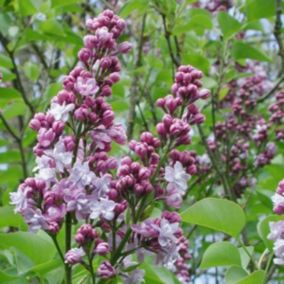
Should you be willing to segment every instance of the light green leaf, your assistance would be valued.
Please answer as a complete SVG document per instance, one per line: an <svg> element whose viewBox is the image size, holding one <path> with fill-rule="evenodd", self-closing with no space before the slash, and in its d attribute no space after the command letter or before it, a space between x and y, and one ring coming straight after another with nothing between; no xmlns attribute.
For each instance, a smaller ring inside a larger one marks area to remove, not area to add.
<svg viewBox="0 0 284 284"><path fill-rule="evenodd" d="M243 268L246 268L251 260L251 259L247 252L249 252L250 255L252 255L254 251L254 247L252 246L245 246L246 250L242 247L239 248L239 252L241 257L241 263Z"/></svg>
<svg viewBox="0 0 284 284"><path fill-rule="evenodd" d="M228 242L221 242L217 243L214 243L209 246L204 253L200 267L201 269L205 269L211 267L224 266L228 266L235 265L240 266L241 264L241 260L239 252L237 248L232 244Z"/></svg>
<svg viewBox="0 0 284 284"><path fill-rule="evenodd" d="M17 1L19 6L18 5L19 11L20 12L22 16L28 16L32 15L37 12L37 11L31 0L19 0Z"/></svg>
<svg viewBox="0 0 284 284"><path fill-rule="evenodd" d="M225 275L225 283L228 284L234 284L242 279L247 276L247 272L242 268L238 266L231 266L227 271Z"/></svg>
<svg viewBox="0 0 284 284"><path fill-rule="evenodd" d="M128 0L122 7L119 13L120 16L124 18L130 15L134 10L139 11L139 13L143 13L147 10L149 2L148 0Z"/></svg>
<svg viewBox="0 0 284 284"><path fill-rule="evenodd" d="M238 284L264 284L265 278L265 272L261 270L257 271L256 271L239 281L235 283Z"/></svg>
<svg viewBox="0 0 284 284"><path fill-rule="evenodd" d="M20 94L16 89L10 88L1 87L0 90L0 100L7 100L18 99L22 96Z"/></svg>
<svg viewBox="0 0 284 284"><path fill-rule="evenodd" d="M225 12L219 12L218 15L218 22L223 35L225 39L227 39L231 37L233 35L241 30L242 24L234 18L227 13Z"/></svg>
<svg viewBox="0 0 284 284"><path fill-rule="evenodd" d="M40 74L41 70L40 65L38 64L33 63L28 61L28 62L25 63L23 67L25 74L27 77L28 78L34 82L37 80Z"/></svg>
<svg viewBox="0 0 284 284"><path fill-rule="evenodd" d="M264 0L247 0L245 5L245 9L247 17L249 21L255 20L263 18L272 17L274 14L275 16L276 8L276 4L275 6L276 1Z"/></svg>
<svg viewBox="0 0 284 284"><path fill-rule="evenodd" d="M20 155L19 151L15 150L8 150L10 151L2 152L0 154L0 162L1 164L17 162L20 161Z"/></svg>
<svg viewBox="0 0 284 284"><path fill-rule="evenodd" d="M52 6L53 8L57 8L65 6L73 5L74 4L78 4L78 5L82 2L84 1L82 0L51 0Z"/></svg>
<svg viewBox="0 0 284 284"><path fill-rule="evenodd" d="M232 236L236 236L240 233L244 226L246 221L244 211L239 205L234 202L225 199L213 198L206 198L197 202L182 213L181 215L184 222L200 225L209 228L226 233Z"/></svg>
<svg viewBox="0 0 284 284"><path fill-rule="evenodd" d="M0 66L3 67L8 68L12 68L13 66L12 62L10 58L3 54L0 54Z"/></svg>
<svg viewBox="0 0 284 284"><path fill-rule="evenodd" d="M184 64L189 64L199 69L205 73L206 74L210 73L209 72L210 67L210 63L208 59L202 54L195 53L191 52L192 53L187 53L183 55L182 62L186 63Z"/></svg>
<svg viewBox="0 0 284 284"><path fill-rule="evenodd" d="M0 216L2 216L2 218L0 218L0 227L10 227L8 226L16 227L20 227L23 229L27 228L27 227L21 215L17 214L14 212L14 208L11 206L2 206L4 207L0 207Z"/></svg>
<svg viewBox="0 0 284 284"><path fill-rule="evenodd" d="M13 102L12 103L7 105L3 110L3 114L7 121L8 118L9 119L13 118L19 115L23 115L27 112L27 108L23 101L21 100L17 100Z"/></svg>
<svg viewBox="0 0 284 284"><path fill-rule="evenodd" d="M252 59L260 61L270 61L271 59L265 54L263 52L247 43L240 41L235 41L233 44L232 49L232 53L233 57L237 60L242 59Z"/></svg>
<svg viewBox="0 0 284 284"><path fill-rule="evenodd" d="M0 233L0 248L5 249L12 247L14 247L27 256L31 260L36 264L44 263L50 260L54 257L55 253L55 249L54 245L52 241L44 232L40 232L37 234L26 232L16 232L14 233L10 233L8 234L4 233Z"/></svg>

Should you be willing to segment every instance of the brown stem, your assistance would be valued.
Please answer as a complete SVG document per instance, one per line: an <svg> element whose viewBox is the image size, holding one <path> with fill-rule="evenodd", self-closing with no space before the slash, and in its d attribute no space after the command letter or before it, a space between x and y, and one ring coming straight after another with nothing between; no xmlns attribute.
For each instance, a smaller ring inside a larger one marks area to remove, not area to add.
<svg viewBox="0 0 284 284"><path fill-rule="evenodd" d="M284 80L284 76L282 76L276 83L268 93L262 97L257 100L257 104L258 103L264 102L266 99L270 98L270 96L274 94L274 92L278 90L279 86L281 85Z"/></svg>
<svg viewBox="0 0 284 284"><path fill-rule="evenodd" d="M163 25L165 38L168 46L168 48L172 62L176 68L177 67L180 65L180 60L179 58L175 56L172 46L170 37L170 33L167 28L166 17L164 14L161 14L162 18Z"/></svg>
<svg viewBox="0 0 284 284"><path fill-rule="evenodd" d="M281 18L282 14L282 1L280 0L275 0L276 4L276 16L274 30L274 35L276 39L278 46L278 54L280 57L281 61L281 65L280 74L282 74L284 70L284 46L282 36L282 22Z"/></svg>
<svg viewBox="0 0 284 284"><path fill-rule="evenodd" d="M29 100L26 94L24 87L23 87L21 79L17 65L15 61L14 52L9 49L8 46L8 41L0 31L0 40L5 50L9 56L11 60L13 66L12 71L16 76L16 77L13 81L15 88L19 90L21 94L23 100L29 109L32 115L35 113L34 107Z"/></svg>
<svg viewBox="0 0 284 284"><path fill-rule="evenodd" d="M23 147L22 140L22 138L16 134L0 111L0 119L5 127L7 131L12 137L15 141L18 146L21 158L21 164L23 173L23 177L26 178L28 177L27 163L26 162L25 151Z"/></svg>

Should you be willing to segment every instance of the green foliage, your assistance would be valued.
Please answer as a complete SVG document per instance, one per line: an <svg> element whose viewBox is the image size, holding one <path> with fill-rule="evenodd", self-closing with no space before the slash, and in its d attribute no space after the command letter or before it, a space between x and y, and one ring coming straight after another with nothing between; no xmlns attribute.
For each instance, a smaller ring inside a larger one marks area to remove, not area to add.
<svg viewBox="0 0 284 284"><path fill-rule="evenodd" d="M234 18L227 13L225 12L220 12L218 15L218 22L223 35L226 40L241 30L242 24Z"/></svg>
<svg viewBox="0 0 284 284"><path fill-rule="evenodd" d="M211 198L208 198L200 200L186 210L181 213L182 218L184 222L195 224L226 233L232 236L237 236L241 231L245 225L245 215L241 207L237 204L231 201L225 199Z"/></svg>
<svg viewBox="0 0 284 284"><path fill-rule="evenodd" d="M263 52L247 43L240 41L236 41L233 43L232 50L232 56L237 60L243 59L247 59L247 58L256 60L261 61L270 61L270 58L264 53Z"/></svg>
<svg viewBox="0 0 284 284"><path fill-rule="evenodd" d="M217 242L219 243L214 243L210 245L204 253L203 256L200 266L201 269L206 269L210 267L224 266L228 266L233 265L240 266L241 264L241 260L239 252L237 248L232 244L228 242Z"/></svg>

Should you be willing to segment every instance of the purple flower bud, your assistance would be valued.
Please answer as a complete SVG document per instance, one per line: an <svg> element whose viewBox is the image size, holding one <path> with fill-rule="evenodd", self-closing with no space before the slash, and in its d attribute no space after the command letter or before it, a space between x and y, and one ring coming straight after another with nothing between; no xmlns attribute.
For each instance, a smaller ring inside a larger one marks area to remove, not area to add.
<svg viewBox="0 0 284 284"><path fill-rule="evenodd" d="M116 275L116 271L114 267L108 261L104 261L99 267L97 271L97 275L101 278L104 279L108 279L114 277Z"/></svg>
<svg viewBox="0 0 284 284"><path fill-rule="evenodd" d="M95 253L98 253L99 255L103 255L102 256L107 254L108 252L109 254L110 249L108 243L104 242L100 242L96 247L95 249Z"/></svg>
<svg viewBox="0 0 284 284"><path fill-rule="evenodd" d="M132 44L126 41L122 43L118 46L118 50L119 52L124 54L129 52L132 48Z"/></svg>
<svg viewBox="0 0 284 284"><path fill-rule="evenodd" d="M86 48L83 48L79 51L78 56L79 60L80 60L86 64L88 64L89 61L92 55L92 51L90 49Z"/></svg>
<svg viewBox="0 0 284 284"><path fill-rule="evenodd" d="M70 250L65 254L65 263L72 265L79 263L82 261L82 258L85 254L82 248L74 248Z"/></svg>

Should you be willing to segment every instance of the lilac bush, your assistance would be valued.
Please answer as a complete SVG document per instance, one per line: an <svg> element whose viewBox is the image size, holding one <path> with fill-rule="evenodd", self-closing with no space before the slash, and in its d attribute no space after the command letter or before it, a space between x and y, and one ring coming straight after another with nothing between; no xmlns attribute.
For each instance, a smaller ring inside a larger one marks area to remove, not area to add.
<svg viewBox="0 0 284 284"><path fill-rule="evenodd" d="M180 66L177 71L171 94L157 100L157 106L165 113L162 119L156 126L156 133L142 132L139 140L132 140L127 143L123 126L115 121L115 114L106 99L113 93L111 87L120 80L120 63L117 56L128 52L132 48L129 42L120 42L119 39L125 27L125 22L108 9L94 19L88 19L86 24L89 34L84 37L84 46L78 53L79 64L63 79L63 88L52 100L46 113L36 113L30 122L30 126L37 134L37 143L34 149L36 164L33 177L27 178L19 187L17 192L11 194L11 203L15 206L15 210L23 216L31 231L35 232L42 229L51 236L65 265L66 283L71 283L72 266L79 263L90 273L93 283L119 275L124 278L124 283L142 283L144 272L136 267L148 255L156 255L156 264L164 266L176 274L181 283L189 283L190 279L188 262L190 255L188 250L189 244L183 233L180 216L175 210L179 208L188 189L187 184L191 177L202 169L202 160L193 152L177 149L177 147L191 144L192 126L202 124L205 119L196 104L197 100L208 99L209 91L201 87L202 72L190 66ZM131 153L119 159L111 155L112 143L127 144ZM65 230L65 252L58 243L57 237L63 226ZM159 217L151 217L154 203L159 203L162 211Z"/></svg>

